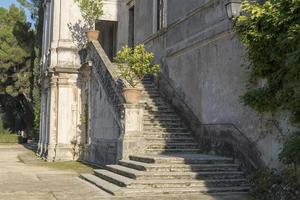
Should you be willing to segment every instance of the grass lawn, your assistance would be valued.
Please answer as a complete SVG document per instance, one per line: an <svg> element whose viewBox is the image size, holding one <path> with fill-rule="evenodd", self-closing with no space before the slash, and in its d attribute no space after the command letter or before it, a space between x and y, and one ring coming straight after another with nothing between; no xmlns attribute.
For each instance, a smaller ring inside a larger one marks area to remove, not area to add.
<svg viewBox="0 0 300 200"><path fill-rule="evenodd" d="M4 133L0 133L0 143L18 143L18 135L14 134Z"/></svg>
<svg viewBox="0 0 300 200"><path fill-rule="evenodd" d="M75 161L57 162L47 162L43 160L37 158L34 152L28 152L26 153L25 153L18 155L18 159L25 164L39 166L46 167L59 170L66 170L73 171L79 174L82 173L92 173L94 167L89 165L84 164L80 162Z"/></svg>

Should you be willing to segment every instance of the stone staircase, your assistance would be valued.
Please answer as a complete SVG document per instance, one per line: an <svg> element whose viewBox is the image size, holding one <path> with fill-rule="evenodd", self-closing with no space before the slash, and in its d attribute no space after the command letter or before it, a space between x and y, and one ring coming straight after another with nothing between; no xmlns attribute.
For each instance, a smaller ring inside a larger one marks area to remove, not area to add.
<svg viewBox="0 0 300 200"><path fill-rule="evenodd" d="M147 142L146 155L131 155L129 160L120 160L117 165L107 165L102 169L94 170L94 174L81 174L81 178L95 185L105 191L113 195L120 196L141 196L171 194L191 194L195 193L204 194L210 193L214 194L223 195L243 194L248 192L249 187L245 179L244 173L240 170L240 166L231 158L201 154L198 143L194 139L189 128L184 124L179 116L176 112L160 95L153 82L148 78L143 81L143 102L145 103L144 122L144 137Z"/></svg>

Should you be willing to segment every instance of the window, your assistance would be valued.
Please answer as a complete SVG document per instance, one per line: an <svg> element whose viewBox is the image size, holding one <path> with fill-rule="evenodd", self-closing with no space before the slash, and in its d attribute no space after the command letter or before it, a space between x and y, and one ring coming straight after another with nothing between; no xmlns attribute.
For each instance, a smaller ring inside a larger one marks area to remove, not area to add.
<svg viewBox="0 0 300 200"><path fill-rule="evenodd" d="M156 30L158 31L166 27L166 21L167 23L166 19L167 15L166 16L167 4L167 0L156 0Z"/></svg>
<svg viewBox="0 0 300 200"><path fill-rule="evenodd" d="M129 47L133 47L134 45L134 18L135 14L134 11L135 7L133 5L131 8L130 6L129 13L129 22L128 37L128 45Z"/></svg>

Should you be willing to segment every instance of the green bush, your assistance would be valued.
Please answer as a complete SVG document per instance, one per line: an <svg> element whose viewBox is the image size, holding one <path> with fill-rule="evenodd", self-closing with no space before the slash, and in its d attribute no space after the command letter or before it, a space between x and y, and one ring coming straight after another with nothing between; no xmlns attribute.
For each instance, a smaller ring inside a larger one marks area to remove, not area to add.
<svg viewBox="0 0 300 200"><path fill-rule="evenodd" d="M300 132L297 132L284 143L284 147L279 156L281 161L285 164L292 164L295 166L296 170L300 163Z"/></svg>
<svg viewBox="0 0 300 200"><path fill-rule="evenodd" d="M292 115L291 120L296 123L300 123L300 30L300 0L265 0L264 3L258 3L255 1L244 0L242 6L242 15L237 18L235 25L235 31L239 37L242 43L247 49L247 57L250 62L249 90L242 97L243 102L259 112L275 112L284 110L289 111ZM262 80L266 83L261 85Z"/></svg>
<svg viewBox="0 0 300 200"><path fill-rule="evenodd" d="M247 178L251 186L251 196L256 200L300 200L300 190L299 175L293 170L286 169L282 171L278 171L272 170L266 169L268 170L261 170L254 173Z"/></svg>
<svg viewBox="0 0 300 200"><path fill-rule="evenodd" d="M120 72L120 77L125 79L129 84L131 87L135 87L145 76L146 75L151 75L155 74L159 71L160 67L159 65L153 63L154 56L153 53L149 52L146 51L144 46L145 45L141 44L134 47L135 48L130 48L127 46L123 47L117 54L117 56L113 60L117 63L121 73Z"/></svg>

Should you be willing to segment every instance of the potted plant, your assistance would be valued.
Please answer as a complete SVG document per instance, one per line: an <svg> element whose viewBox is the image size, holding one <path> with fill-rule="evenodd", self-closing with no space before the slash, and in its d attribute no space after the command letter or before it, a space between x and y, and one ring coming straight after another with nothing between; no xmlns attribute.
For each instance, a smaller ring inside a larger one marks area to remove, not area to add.
<svg viewBox="0 0 300 200"><path fill-rule="evenodd" d="M89 29L89 30L86 31L86 35L88 39L89 40L87 41L98 40L100 33L99 31L95 30L95 21L100 19L99 18L103 15L103 1L101 0L73 0L78 4L82 14L83 19L84 19Z"/></svg>
<svg viewBox="0 0 300 200"><path fill-rule="evenodd" d="M134 47L135 48L130 48L127 46L124 47L119 51L114 59L118 66L120 71L120 78L126 80L127 84L123 90L123 95L125 99L126 103L134 104L138 103L141 97L141 89L137 87L138 85L145 76L146 75L153 75L158 72L160 68L158 64L153 64L153 60L154 56L153 53L146 51L144 45L141 44Z"/></svg>

